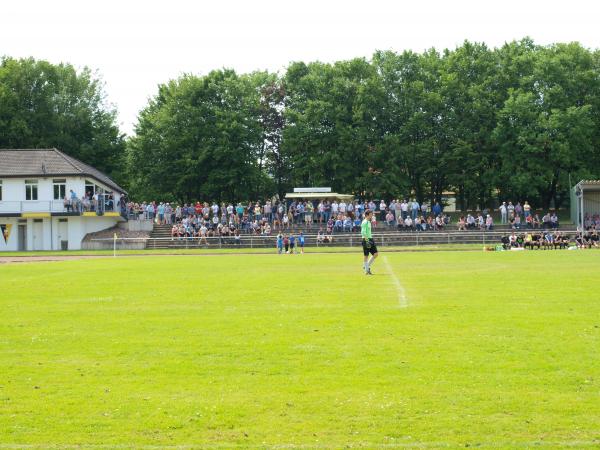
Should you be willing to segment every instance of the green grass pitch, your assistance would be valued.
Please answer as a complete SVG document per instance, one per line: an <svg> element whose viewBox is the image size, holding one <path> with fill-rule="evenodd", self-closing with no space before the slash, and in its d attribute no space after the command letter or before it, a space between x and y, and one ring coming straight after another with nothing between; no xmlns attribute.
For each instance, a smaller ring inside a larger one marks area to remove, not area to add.
<svg viewBox="0 0 600 450"><path fill-rule="evenodd" d="M600 444L600 253L596 251L534 251L497 253L471 252L384 253L373 267L375 277L361 275L361 254L174 256L133 257L0 265L0 448L434 448L475 446L502 448L558 447L597 448Z"/></svg>

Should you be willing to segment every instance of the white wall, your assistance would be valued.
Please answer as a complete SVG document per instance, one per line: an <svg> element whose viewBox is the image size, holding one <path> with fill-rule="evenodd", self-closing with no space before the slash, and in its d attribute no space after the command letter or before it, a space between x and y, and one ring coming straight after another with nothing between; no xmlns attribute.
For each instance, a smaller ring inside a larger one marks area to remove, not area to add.
<svg viewBox="0 0 600 450"><path fill-rule="evenodd" d="M25 192L24 179L2 179L3 201L21 201L25 200Z"/></svg>
<svg viewBox="0 0 600 450"><path fill-rule="evenodd" d="M25 179L38 180L38 201L50 201L54 200L53 179L66 179L66 190L67 194L71 188L80 198L84 193L85 183L85 179L80 177L48 177L44 178L40 177L16 178L2 178L3 195L2 197L3 201L26 201Z"/></svg>
<svg viewBox="0 0 600 450"><path fill-rule="evenodd" d="M119 222L119 218L115 217L97 216L90 217L78 216L68 217L68 232L69 250L77 250L81 249L81 242L86 234L103 230L114 226Z"/></svg>
<svg viewBox="0 0 600 450"><path fill-rule="evenodd" d="M61 250L60 240L68 240L68 250L77 250L81 249L81 243L86 234L103 230L114 226L121 220L117 217L94 216L92 217L76 216L66 217L67 236L60 236L60 232L61 226L59 221L60 217L42 218L41 235L35 238L43 245L42 250ZM0 252L5 251L18 251L18 224L19 218L15 217L4 218L0 217L0 224L13 224L7 244L0 235ZM33 219L29 217L26 221L27 245L27 250L34 250L34 233L38 230Z"/></svg>

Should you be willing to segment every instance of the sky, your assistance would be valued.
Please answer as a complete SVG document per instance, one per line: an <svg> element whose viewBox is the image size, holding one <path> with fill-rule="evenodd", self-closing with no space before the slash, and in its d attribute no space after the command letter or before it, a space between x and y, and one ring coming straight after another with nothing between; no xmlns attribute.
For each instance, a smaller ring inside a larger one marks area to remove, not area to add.
<svg viewBox="0 0 600 450"><path fill-rule="evenodd" d="M134 0L0 0L0 56L31 57L56 63L67 62L79 68L86 66L97 71L104 82L108 101L118 109L118 120L122 131L131 134L139 112L156 93L158 85L186 73L201 75L226 66L242 73L257 70L283 71L291 61L317 61L330 62L357 57L370 57L375 50L412 51L420 52L431 47L441 50L458 46L465 40L483 42L492 48L529 35L538 44L578 41L587 48L600 48L600 27L596 24L600 13L600 3L593 0L415 0L411 1L369 0L226 0L206 2L199 0L142 1Z"/></svg>

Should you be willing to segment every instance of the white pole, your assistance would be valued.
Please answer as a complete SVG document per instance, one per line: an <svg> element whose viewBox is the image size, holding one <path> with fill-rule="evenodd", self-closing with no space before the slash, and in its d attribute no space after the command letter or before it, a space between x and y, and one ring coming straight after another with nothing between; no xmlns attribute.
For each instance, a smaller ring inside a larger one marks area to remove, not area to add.
<svg viewBox="0 0 600 450"><path fill-rule="evenodd" d="M584 225L584 193L583 186L581 186L581 188L580 193L581 191L580 200L580 217L582 234L581 234L583 237Z"/></svg>
<svg viewBox="0 0 600 450"><path fill-rule="evenodd" d="M118 234L114 233L113 240L113 258L117 257L116 256L116 249L117 235Z"/></svg>

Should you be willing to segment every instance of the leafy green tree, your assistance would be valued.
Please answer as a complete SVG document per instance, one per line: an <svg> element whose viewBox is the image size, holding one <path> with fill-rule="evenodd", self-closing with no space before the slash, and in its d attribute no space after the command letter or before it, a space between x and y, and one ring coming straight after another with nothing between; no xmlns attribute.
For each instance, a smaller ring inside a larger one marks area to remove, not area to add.
<svg viewBox="0 0 600 450"><path fill-rule="evenodd" d="M598 90L597 74L594 70L594 62L591 53L577 44L559 44L537 49L530 74L522 77L518 88L509 90L509 96L499 114L494 136L499 145L498 162L498 186L501 192L509 193L518 198L527 198L547 209L552 203L558 208L568 197L568 180L571 173L577 178L582 175L591 173L589 163L597 159L598 148L593 146L594 124L593 96Z"/></svg>
<svg viewBox="0 0 600 450"><path fill-rule="evenodd" d="M17 59L5 57L0 60L0 148L50 148L55 147L113 176L119 181L124 181L125 175L123 170L124 138L120 132L116 123L116 111L107 104L100 79L87 68L78 71L69 64L52 64L46 61L39 61L32 59Z"/></svg>
<svg viewBox="0 0 600 450"><path fill-rule="evenodd" d="M200 198L230 201L255 197L264 182L265 175L260 169L261 159L264 155L264 134L260 121L260 91L257 87L253 76L239 76L232 70L219 70L202 77L187 75L159 87L159 92L141 113L136 128L136 135L129 143L129 169L132 179L132 189L138 197L169 198L187 202Z"/></svg>
<svg viewBox="0 0 600 450"><path fill-rule="evenodd" d="M161 86L142 114L128 150L129 174L134 193L157 198L167 195L182 201L205 197L224 199L253 198L277 193L281 198L290 187L329 185L335 190L367 197L415 197L420 201L440 201L445 190L456 191L460 209L490 207L502 200L526 200L543 207L564 205L571 179L600 177L600 52L591 52L575 43L540 46L527 37L490 50L485 44L466 42L454 50L397 53L389 51L376 51L371 61L360 58L332 63L291 63L283 77L261 71L242 76L227 70L215 71L204 77L185 76Z"/></svg>
<svg viewBox="0 0 600 450"><path fill-rule="evenodd" d="M365 121L363 99L368 93L366 88L375 75L372 65L363 59L354 59L333 64L313 63L307 65L303 63L294 63L289 67L284 80L286 95L284 115L286 122L283 134L283 151L289 160L292 185L330 186L336 191L360 193L365 190L364 179L370 168L368 157L369 147L369 126Z"/></svg>
<svg viewBox="0 0 600 450"><path fill-rule="evenodd" d="M252 80L259 93L258 118L262 132L261 145L258 156L259 164L259 171L268 175L264 180L265 186L261 190L265 192L276 192L280 198L284 197L285 193L290 186L290 173L287 169L289 165L288 160L282 150L282 141L285 122L284 115L285 88L282 81L277 75L264 72L257 72L252 75Z"/></svg>
<svg viewBox="0 0 600 450"><path fill-rule="evenodd" d="M385 93L378 117L382 124L381 146L388 158L396 183L394 195L407 197L414 194L419 201L427 201L440 200L442 193L448 185L448 173L444 168L448 145L443 128L443 100L440 95L439 88L442 61L437 51L431 50L421 55L408 51L398 54L391 52L378 52L374 55L373 62L382 81L383 89Z"/></svg>
<svg viewBox="0 0 600 450"><path fill-rule="evenodd" d="M496 113L507 95L499 88L496 74L498 65L496 55L483 44L465 42L453 51L445 51L442 79L440 89L441 94L444 99L444 127L450 148L445 162L449 183L456 192L458 207L462 209L489 206L494 196L494 157L496 149L490 136L496 125Z"/></svg>

